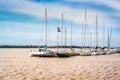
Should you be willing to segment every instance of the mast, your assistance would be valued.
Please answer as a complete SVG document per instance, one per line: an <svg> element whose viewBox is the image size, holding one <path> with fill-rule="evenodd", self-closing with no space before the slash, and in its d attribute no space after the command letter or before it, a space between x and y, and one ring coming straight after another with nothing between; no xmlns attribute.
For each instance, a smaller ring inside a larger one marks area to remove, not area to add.
<svg viewBox="0 0 120 80"><path fill-rule="evenodd" d="M113 28L109 29L108 27L108 50L110 50L110 45L111 41L112 29Z"/></svg>
<svg viewBox="0 0 120 80"><path fill-rule="evenodd" d="M60 15L62 16L61 27L61 49L63 45L63 23L64 25L63 20L63 13Z"/></svg>
<svg viewBox="0 0 120 80"><path fill-rule="evenodd" d="M90 47L92 47L92 33L90 31Z"/></svg>
<svg viewBox="0 0 120 80"><path fill-rule="evenodd" d="M71 21L71 50L72 48L72 19Z"/></svg>
<svg viewBox="0 0 120 80"><path fill-rule="evenodd" d="M111 26L110 35L110 43L109 41L110 47L111 47L112 35L112 28Z"/></svg>
<svg viewBox="0 0 120 80"><path fill-rule="evenodd" d="M58 42L59 39L58 34L58 30L57 33L57 54L58 52L59 40ZM58 28L57 27L57 29L58 29Z"/></svg>
<svg viewBox="0 0 120 80"><path fill-rule="evenodd" d="M50 36L51 38L50 31L50 27L48 25L47 28L48 40L47 38L48 45L51 45L51 41Z"/></svg>
<svg viewBox="0 0 120 80"><path fill-rule="evenodd" d="M104 49L105 44L104 46L105 40L105 23L103 23L103 44L102 45Z"/></svg>
<svg viewBox="0 0 120 80"><path fill-rule="evenodd" d="M58 32L59 28L58 26L57 28L57 52L59 52L59 48L58 50L59 44L59 33L58 35L59 31Z"/></svg>
<svg viewBox="0 0 120 80"><path fill-rule="evenodd" d="M97 17L97 13L96 15L96 48L98 48L98 24Z"/></svg>
<svg viewBox="0 0 120 80"><path fill-rule="evenodd" d="M82 22L82 49L84 45L83 44L84 39L83 35L84 31L83 33L84 27Z"/></svg>
<svg viewBox="0 0 120 80"><path fill-rule="evenodd" d="M110 41L109 36L110 38L109 28L108 26L108 51L110 48L110 42L109 44Z"/></svg>
<svg viewBox="0 0 120 80"><path fill-rule="evenodd" d="M86 16L87 8L85 8L85 22L84 33L84 49L86 45Z"/></svg>
<svg viewBox="0 0 120 80"><path fill-rule="evenodd" d="M46 36L45 45L46 50L47 48L47 22L48 24L47 19L47 8L45 8L45 33L46 31L45 36Z"/></svg>
<svg viewBox="0 0 120 80"><path fill-rule="evenodd" d="M65 26L65 28L65 48L66 46L66 33L67 31ZM66 47L65 50L66 52Z"/></svg>

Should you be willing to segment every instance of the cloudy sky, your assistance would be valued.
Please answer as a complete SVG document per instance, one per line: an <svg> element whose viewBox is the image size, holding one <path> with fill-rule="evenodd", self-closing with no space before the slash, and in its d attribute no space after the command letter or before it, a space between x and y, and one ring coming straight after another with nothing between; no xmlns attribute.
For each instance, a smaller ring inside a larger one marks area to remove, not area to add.
<svg viewBox="0 0 120 80"><path fill-rule="evenodd" d="M61 27L61 14L63 13L64 24L63 25L64 29L66 26L67 34L67 45L70 45L71 21L72 19L73 23L73 41L72 39L73 45L75 45L82 46L82 23L84 27L85 21L85 8L87 9L86 16L86 41L86 45L90 45L95 46L96 36L95 38L96 26L96 15L97 13L98 29L98 40L99 46L107 45L107 37L108 29L112 29L112 33L111 46L117 47L120 46L120 19L120 1L118 0L0 0L0 45L6 45L4 44L11 45L44 45L45 43L45 8L47 8L48 26L48 32L47 30L48 36L48 45L57 45L57 26ZM105 26L105 34L103 34L104 31L103 26ZM61 37L59 32L59 40ZM60 45L61 43L60 39L59 41ZM106 38L103 40L104 36ZM91 38L90 36L91 33Z"/></svg>

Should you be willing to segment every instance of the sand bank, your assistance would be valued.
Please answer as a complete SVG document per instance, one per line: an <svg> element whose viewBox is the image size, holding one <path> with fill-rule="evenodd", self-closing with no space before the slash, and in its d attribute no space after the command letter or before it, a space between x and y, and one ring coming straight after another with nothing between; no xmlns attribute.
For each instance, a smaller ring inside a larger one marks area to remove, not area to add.
<svg viewBox="0 0 120 80"><path fill-rule="evenodd" d="M29 54L31 49L23 48L20 49L16 48L11 48L13 49L8 48L4 49L5 48L1 48L0 51L0 80L119 80L120 78L120 54L101 55L99 56L76 56L68 58L48 58L30 57Z"/></svg>

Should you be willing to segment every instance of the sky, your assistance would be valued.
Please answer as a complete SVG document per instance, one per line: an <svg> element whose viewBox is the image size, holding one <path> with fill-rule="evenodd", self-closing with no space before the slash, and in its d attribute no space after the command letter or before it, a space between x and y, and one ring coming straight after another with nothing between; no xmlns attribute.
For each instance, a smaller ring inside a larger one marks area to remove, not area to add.
<svg viewBox="0 0 120 80"><path fill-rule="evenodd" d="M0 45L45 45L45 32L45 8L47 8L47 22L48 20L47 27L48 25L47 32L47 36L48 34L47 41L48 45L57 45L57 41L60 44L58 45L64 45L65 41L65 27L66 29L66 43L69 47L71 44L71 20L72 22L72 45L81 46L83 45L82 30L82 25L85 26L85 8L86 10L86 43L84 43L88 46L96 46L96 20L96 16L97 14L98 32L98 45L102 47L103 46L107 46L108 34L108 30L112 29L111 34L111 46L114 47L120 47L120 20L120 8L119 3L120 5L120 0L0 0ZM62 44L61 39L61 34L62 32L57 33L57 27L61 27L62 13L63 15L63 44Z"/></svg>

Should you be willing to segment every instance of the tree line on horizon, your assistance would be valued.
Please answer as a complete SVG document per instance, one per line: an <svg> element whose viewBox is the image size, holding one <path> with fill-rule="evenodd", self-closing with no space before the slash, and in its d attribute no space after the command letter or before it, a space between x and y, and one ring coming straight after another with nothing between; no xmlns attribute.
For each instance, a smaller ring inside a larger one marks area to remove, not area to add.
<svg viewBox="0 0 120 80"><path fill-rule="evenodd" d="M45 48L45 46L32 45L0 45L0 48ZM72 45L74 46L46 46L49 48L62 48L60 47L65 48L84 48L82 46L76 46ZM85 48L92 48L88 46L87 46ZM107 48L106 46L105 48ZM119 46L118 48L120 48ZM99 46L99 48L100 48L100 47Z"/></svg>

